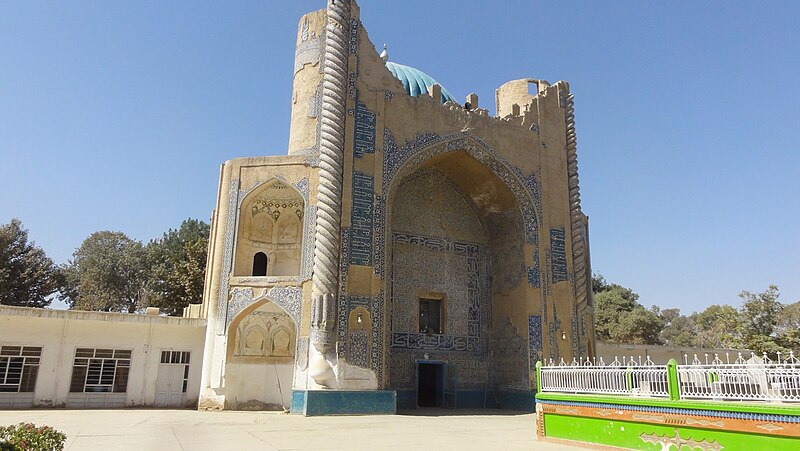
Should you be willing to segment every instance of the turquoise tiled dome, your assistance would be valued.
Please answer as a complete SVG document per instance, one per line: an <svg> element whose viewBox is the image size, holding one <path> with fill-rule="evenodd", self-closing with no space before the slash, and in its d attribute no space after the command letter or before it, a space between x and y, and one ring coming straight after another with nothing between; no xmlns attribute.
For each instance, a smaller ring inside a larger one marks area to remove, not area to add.
<svg viewBox="0 0 800 451"><path fill-rule="evenodd" d="M428 93L428 88L436 83L442 86L431 77L423 72L415 68L400 64L391 62L386 62L386 66L389 70L403 85L407 94L411 96L417 96ZM443 87L441 89L441 102L451 101L455 101L454 97Z"/></svg>

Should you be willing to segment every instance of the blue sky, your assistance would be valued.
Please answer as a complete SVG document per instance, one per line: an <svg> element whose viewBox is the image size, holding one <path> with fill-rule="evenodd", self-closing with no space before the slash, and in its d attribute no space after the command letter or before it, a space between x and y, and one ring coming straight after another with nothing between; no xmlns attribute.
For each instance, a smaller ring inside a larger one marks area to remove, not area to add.
<svg viewBox="0 0 800 451"><path fill-rule="evenodd" d="M362 21L377 47L388 42L391 60L423 69L459 98L476 91L482 106L493 110L494 89L510 79L528 77L569 81L575 97L583 210L589 215L593 270L640 293L642 303L695 311L716 303L738 304L740 290L763 291L771 282L780 286L784 303L800 300L800 241L796 235L800 218L800 82L800 2L646 2L418 1L391 2L362 0ZM295 34L300 15L325 6L325 1L257 2L146 1L17 1L0 2L0 223L20 217L34 239L56 262L65 262L83 239L96 230L119 230L146 242L189 217L208 220L215 203L219 163L234 157L286 154Z"/></svg>

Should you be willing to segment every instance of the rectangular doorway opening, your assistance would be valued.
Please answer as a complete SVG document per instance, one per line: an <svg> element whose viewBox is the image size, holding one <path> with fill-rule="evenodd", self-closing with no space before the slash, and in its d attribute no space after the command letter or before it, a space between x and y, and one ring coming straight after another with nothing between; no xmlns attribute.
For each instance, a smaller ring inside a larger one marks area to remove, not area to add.
<svg viewBox="0 0 800 451"><path fill-rule="evenodd" d="M445 364L442 362L418 362L417 369L417 407L444 407L445 383Z"/></svg>

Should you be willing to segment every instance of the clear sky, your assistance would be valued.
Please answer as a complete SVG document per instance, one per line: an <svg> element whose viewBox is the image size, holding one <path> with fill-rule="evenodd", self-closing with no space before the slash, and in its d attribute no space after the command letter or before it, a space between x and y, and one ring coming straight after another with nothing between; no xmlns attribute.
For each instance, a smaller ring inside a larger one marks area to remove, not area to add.
<svg viewBox="0 0 800 451"><path fill-rule="evenodd" d="M494 89L508 80L527 77L569 81L575 98L583 211L590 216L592 266L609 280L635 289L644 305L676 306L688 313L718 302L739 305L740 290L763 291L771 282L780 286L784 303L800 300L800 155L800 2L688 1L683 2L397 1L361 0L362 20L377 47L388 42L391 60L423 69L459 98L476 91L482 107L493 109ZM286 154L296 29L301 14L326 6L323 0L263 1L0 1L0 224L18 216L36 241L56 262L63 263L92 231L117 229L146 242L190 217L208 220L215 205L219 163L234 157Z"/></svg>

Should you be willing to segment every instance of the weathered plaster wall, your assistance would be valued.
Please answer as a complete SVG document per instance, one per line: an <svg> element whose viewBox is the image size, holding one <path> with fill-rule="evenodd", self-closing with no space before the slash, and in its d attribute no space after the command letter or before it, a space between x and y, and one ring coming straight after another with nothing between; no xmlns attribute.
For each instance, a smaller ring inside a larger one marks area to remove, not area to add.
<svg viewBox="0 0 800 451"><path fill-rule="evenodd" d="M71 396L105 397L105 393L69 394L72 371L76 348L95 348L132 350L127 392L121 396L123 406L155 406L156 388L161 351L166 350L190 351L191 355L189 381L184 406L194 405L198 399L206 320L196 319L99 312L69 311L0 306L0 345L42 346L42 355L34 396L34 407L63 407L68 404Z"/></svg>
<svg viewBox="0 0 800 451"><path fill-rule="evenodd" d="M312 154L317 151L318 130L322 90L321 86L323 69L325 24L326 18L325 9L305 14L299 21L297 34L292 97L291 120L288 149L290 154Z"/></svg>
<svg viewBox="0 0 800 451"><path fill-rule="evenodd" d="M294 360L296 347L296 326L290 315L274 303L266 302L250 312L245 311L232 324L229 340L228 358L225 373L225 408L236 410L274 410L289 409L291 402L291 389L293 381Z"/></svg>
<svg viewBox="0 0 800 451"><path fill-rule="evenodd" d="M294 384L305 387L304 362L307 357L310 307L310 283L313 254L313 240L304 239L313 234L317 185L317 158L313 155L241 158L226 162L221 169L221 185L213 217L208 266L210 275L205 292L203 309L207 316L209 325L206 340L207 357L204 361L200 408L215 409L225 408L230 381L226 374L231 323L239 313L263 300L272 301L291 316L297 329L294 354L298 356ZM281 197L281 214L302 216L302 225L297 242L281 244L280 221L276 224L272 236L277 243L266 243L276 248L276 261L289 262L284 267L280 265L265 277L250 277L253 255L256 250L249 235L252 231L252 208L262 194L281 192L281 196L269 195L264 199ZM235 371L231 374L235 390L242 380ZM298 215L297 208L301 203L303 211ZM237 399L247 398L249 394L245 394ZM284 373L291 375L291 371L284 369Z"/></svg>

